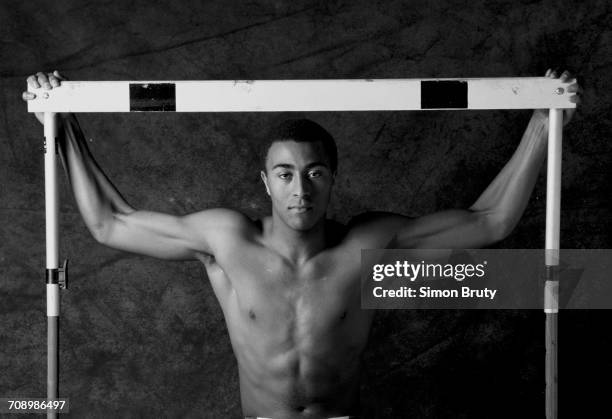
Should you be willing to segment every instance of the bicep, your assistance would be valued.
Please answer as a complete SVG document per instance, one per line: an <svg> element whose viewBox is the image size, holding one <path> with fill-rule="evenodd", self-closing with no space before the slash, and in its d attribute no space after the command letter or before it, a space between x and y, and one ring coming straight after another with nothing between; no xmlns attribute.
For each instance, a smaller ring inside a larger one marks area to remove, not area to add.
<svg viewBox="0 0 612 419"><path fill-rule="evenodd" d="M117 214L101 242L106 245L113 248L163 259L178 260L194 260L198 254L213 254L215 245L218 241L222 240L224 234L230 234L231 230L236 228L236 224L243 216L230 210L218 209L213 209L183 216L179 216L156 212L139 210L126 214Z"/></svg>

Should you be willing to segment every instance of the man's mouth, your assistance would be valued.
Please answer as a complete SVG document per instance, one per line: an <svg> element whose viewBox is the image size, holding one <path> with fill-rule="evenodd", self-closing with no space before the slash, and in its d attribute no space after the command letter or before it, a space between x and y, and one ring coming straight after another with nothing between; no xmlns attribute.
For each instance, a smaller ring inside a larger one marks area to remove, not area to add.
<svg viewBox="0 0 612 419"><path fill-rule="evenodd" d="M312 210L312 206L290 206L289 209L298 213L301 213L306 212Z"/></svg>

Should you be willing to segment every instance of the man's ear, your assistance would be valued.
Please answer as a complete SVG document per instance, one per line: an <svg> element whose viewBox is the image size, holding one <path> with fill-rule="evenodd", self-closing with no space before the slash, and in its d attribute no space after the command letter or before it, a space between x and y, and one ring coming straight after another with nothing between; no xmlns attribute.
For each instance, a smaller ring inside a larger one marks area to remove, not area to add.
<svg viewBox="0 0 612 419"><path fill-rule="evenodd" d="M261 178L265 186L267 194L270 196L270 191L266 174L263 170L259 172L261 173L260 174Z"/></svg>

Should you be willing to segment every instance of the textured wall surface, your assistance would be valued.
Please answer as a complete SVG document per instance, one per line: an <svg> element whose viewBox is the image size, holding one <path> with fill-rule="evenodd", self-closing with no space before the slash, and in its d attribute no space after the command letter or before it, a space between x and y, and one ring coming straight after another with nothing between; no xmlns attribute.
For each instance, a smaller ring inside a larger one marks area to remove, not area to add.
<svg viewBox="0 0 612 419"><path fill-rule="evenodd" d="M612 248L610 77L612 37L610 7L607 1L324 1L255 1L193 2L163 1L5 1L0 2L0 361L0 397L18 395L41 397L46 393L46 324L44 307L44 210L42 129L20 99L27 75L40 70L60 70L73 80L489 77L542 75L548 66L568 68L581 76L586 101L565 133L563 171L562 248ZM62 294L61 363L60 394L71 398L73 417L180 417L231 418L240 416L237 370L222 315L200 264L164 262L100 247L89 235L62 176L61 207L61 256L72 258L71 288ZM542 417L544 404L544 315L535 311L382 311L375 322L365 357L361 402L366 418L479 418ZM441 209L468 207L502 167L517 145L530 112L491 112L382 113L305 113L326 127L337 139L340 150L340 172L329 216L341 221L366 210L388 210L415 216ZM286 114L87 114L79 117L95 157L133 206L180 214L215 206L231 206L257 218L270 211L253 153L269 125ZM590 417L608 405L609 395L596 379L608 379L612 370L609 312L575 311L560 314L559 357L560 406L564 417ZM538 248L543 247L545 187L542 175L520 224L499 248Z"/></svg>

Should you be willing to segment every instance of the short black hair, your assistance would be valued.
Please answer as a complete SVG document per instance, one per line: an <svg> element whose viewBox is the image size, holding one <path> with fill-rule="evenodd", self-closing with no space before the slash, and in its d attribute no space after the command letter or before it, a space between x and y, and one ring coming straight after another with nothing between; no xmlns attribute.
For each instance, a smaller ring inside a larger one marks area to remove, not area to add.
<svg viewBox="0 0 612 419"><path fill-rule="evenodd" d="M321 143L329 160L331 172L335 174L337 170L338 159L337 146L333 136L319 124L311 120L304 118L292 119L285 120L270 130L262 149L262 158L264 169L269 149L274 142L291 141L300 142Z"/></svg>

